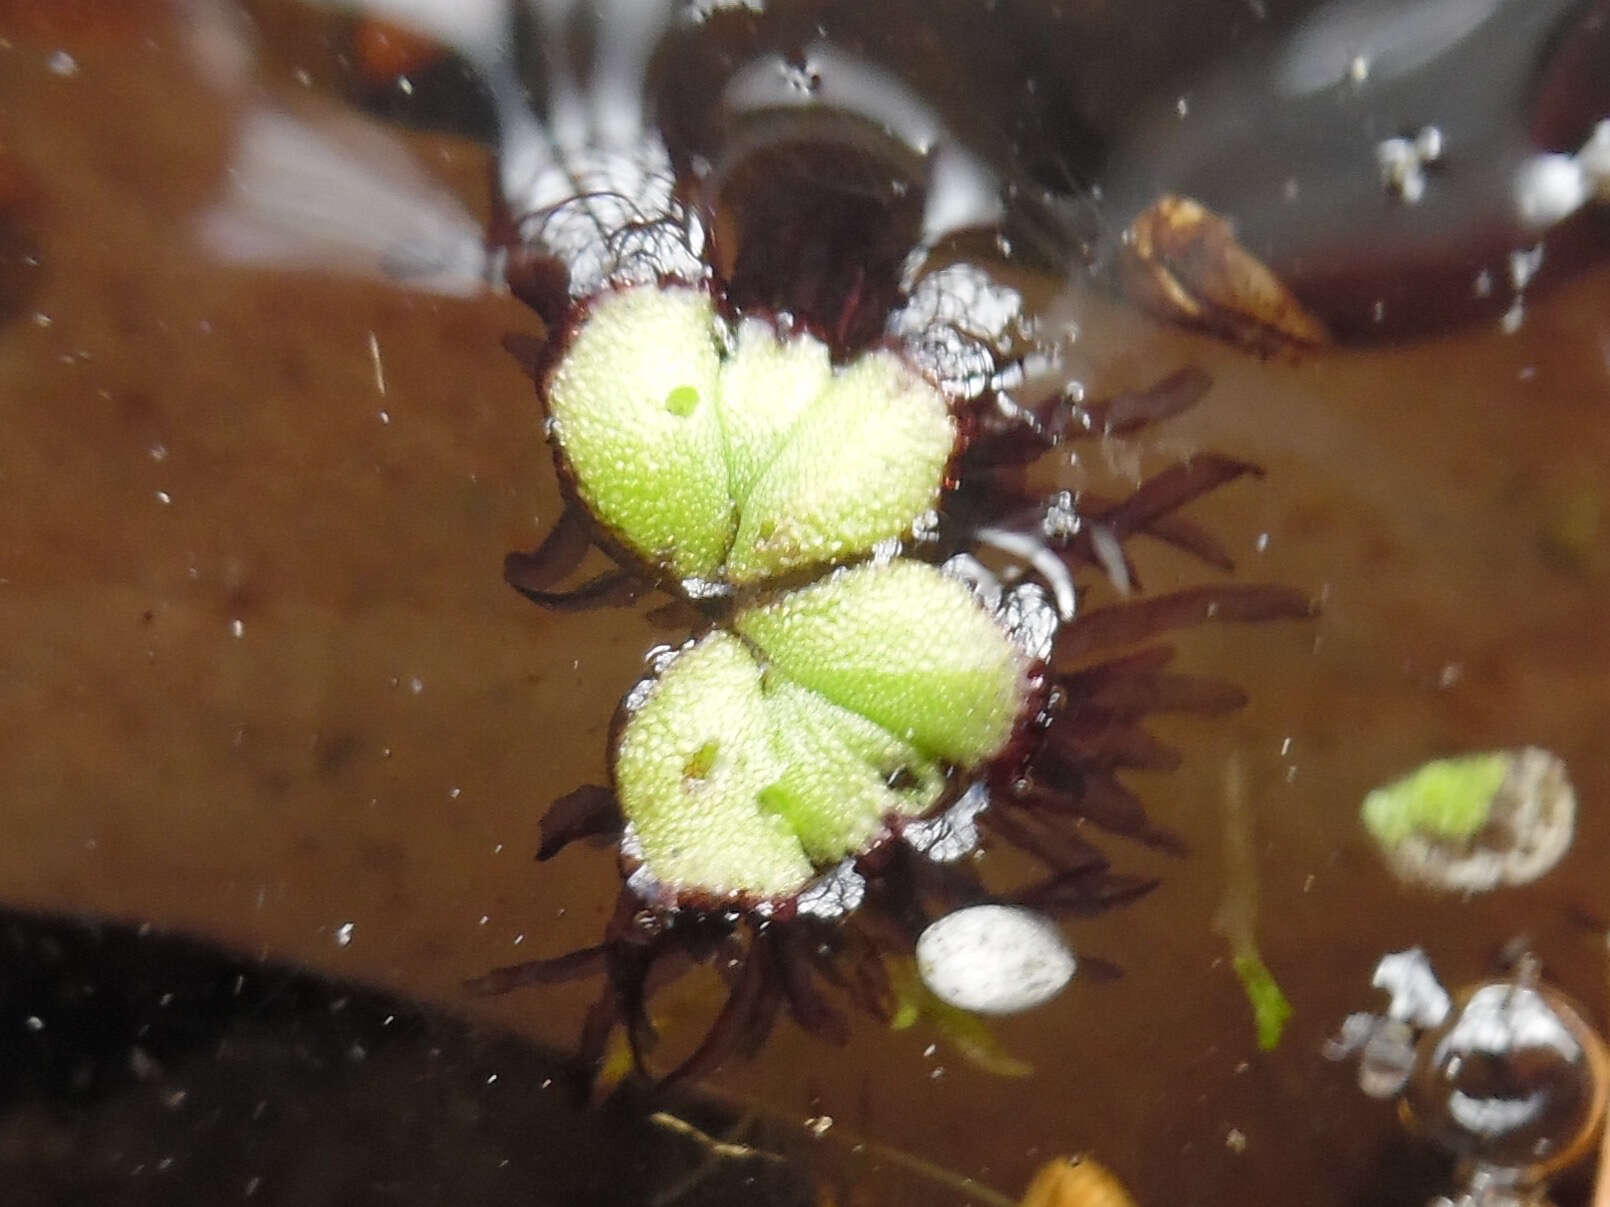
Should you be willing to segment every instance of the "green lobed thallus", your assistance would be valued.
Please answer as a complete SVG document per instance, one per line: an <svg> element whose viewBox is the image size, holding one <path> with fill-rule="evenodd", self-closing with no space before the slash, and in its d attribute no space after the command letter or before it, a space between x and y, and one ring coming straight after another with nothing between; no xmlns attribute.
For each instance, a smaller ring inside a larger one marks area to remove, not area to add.
<svg viewBox="0 0 1610 1207"><path fill-rule="evenodd" d="M745 589L818 568L821 576L799 590L745 592L729 623L680 651L636 702L615 749L615 788L651 874L671 888L721 899L788 896L826 867L872 844L892 818L920 816L941 800L951 768L978 768L1004 749L1029 698L1028 659L967 586L923 562L904 558L863 560L881 542L906 536L937 503L957 440L956 422L942 393L893 353L874 350L836 367L821 341L750 319L729 330L706 291L684 286L640 286L604 294L584 317L546 381L550 433L569 467L577 496L616 539L649 564L683 580Z"/></svg>

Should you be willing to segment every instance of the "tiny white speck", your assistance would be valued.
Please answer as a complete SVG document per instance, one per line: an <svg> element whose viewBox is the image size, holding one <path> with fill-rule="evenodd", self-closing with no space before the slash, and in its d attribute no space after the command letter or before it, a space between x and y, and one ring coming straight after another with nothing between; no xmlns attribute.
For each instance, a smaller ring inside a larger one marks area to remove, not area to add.
<svg viewBox="0 0 1610 1207"><path fill-rule="evenodd" d="M479 925L486 926L489 922L489 915L483 914L479 919Z"/></svg>
<svg viewBox="0 0 1610 1207"><path fill-rule="evenodd" d="M1348 80L1355 85L1361 85L1369 78L1371 63L1368 57L1363 55L1354 55L1348 66Z"/></svg>
<svg viewBox="0 0 1610 1207"><path fill-rule="evenodd" d="M498 1073L492 1073L486 1077L486 1084L489 1085L495 1084L498 1080Z"/></svg>
<svg viewBox="0 0 1610 1207"><path fill-rule="evenodd" d="M58 49L49 55L46 62L47 69L54 75L64 78L70 78L76 76L79 71L79 65L73 55L65 50Z"/></svg>
<svg viewBox="0 0 1610 1207"><path fill-rule="evenodd" d="M355 922L346 922L337 927L334 934L334 940L338 946L345 947L351 943L355 929Z"/></svg>
<svg viewBox="0 0 1610 1207"><path fill-rule="evenodd" d="M43 1030L45 1025L43 1020L37 1016L28 1016L23 1023L29 1032L37 1033Z"/></svg>
<svg viewBox="0 0 1610 1207"><path fill-rule="evenodd" d="M163 505L170 505L172 501L171 495L167 492L163 490L156 490L155 497L158 502Z"/></svg>
<svg viewBox="0 0 1610 1207"><path fill-rule="evenodd" d="M1280 755L1284 757L1288 756L1292 747L1293 741L1290 736L1285 736L1282 741L1280 748Z"/></svg>
<svg viewBox="0 0 1610 1207"><path fill-rule="evenodd" d="M378 412L379 419L382 425L390 426L391 418L389 411L383 409Z"/></svg>
<svg viewBox="0 0 1610 1207"><path fill-rule="evenodd" d="M242 638L244 633L244 623L240 618L231 619L229 627L231 635L237 639Z"/></svg>
<svg viewBox="0 0 1610 1207"><path fill-rule="evenodd" d="M166 460L168 456L168 450L165 444L159 442L151 446L148 451L149 455L153 461L162 462Z"/></svg>
<svg viewBox="0 0 1610 1207"><path fill-rule="evenodd" d="M514 943L515 945L519 945L523 943L526 937L523 932L515 936Z"/></svg>
<svg viewBox="0 0 1610 1207"><path fill-rule="evenodd" d="M1255 550L1260 553L1266 552L1269 546L1271 538L1269 533L1266 531L1258 534L1255 543Z"/></svg>
<svg viewBox="0 0 1610 1207"><path fill-rule="evenodd" d="M399 76L397 80L397 85L400 91L405 95L413 95L414 91L414 86L408 76Z"/></svg>
<svg viewBox="0 0 1610 1207"><path fill-rule="evenodd" d="M451 788L448 793L449 799L457 799L461 796L462 790L456 786Z"/></svg>
<svg viewBox="0 0 1610 1207"><path fill-rule="evenodd" d="M32 317L33 322L37 327L46 328L52 326L53 320L51 316L43 312L36 312Z"/></svg>
<svg viewBox="0 0 1610 1207"><path fill-rule="evenodd" d="M1525 314L1524 304L1520 297L1516 299L1500 318L1500 327L1503 333L1507 335L1515 334L1523 325Z"/></svg>
<svg viewBox="0 0 1610 1207"><path fill-rule="evenodd" d="M1177 115L1182 119L1188 116L1189 112L1189 105L1188 98L1181 96L1176 99L1175 106Z"/></svg>
<svg viewBox="0 0 1610 1207"><path fill-rule="evenodd" d="M311 73L305 68L298 67L293 73L293 77L299 85L305 88L311 88L313 83Z"/></svg>
<svg viewBox="0 0 1610 1207"><path fill-rule="evenodd" d="M423 680L416 676L412 676L409 681L409 687L411 694L418 695L422 693L425 685Z"/></svg>

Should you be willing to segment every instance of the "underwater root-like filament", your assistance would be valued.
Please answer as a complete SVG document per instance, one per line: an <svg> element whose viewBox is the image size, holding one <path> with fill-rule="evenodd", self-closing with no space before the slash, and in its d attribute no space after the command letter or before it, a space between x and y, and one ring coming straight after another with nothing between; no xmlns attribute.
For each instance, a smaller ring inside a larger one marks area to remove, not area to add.
<svg viewBox="0 0 1610 1207"><path fill-rule="evenodd" d="M1054 662L1064 667L1095 650L1145 642L1165 632L1214 621L1227 622L1259 622L1281 619L1305 619L1314 615L1314 606L1306 594L1289 588L1266 585L1223 585L1192 588L1087 612L1059 639Z"/></svg>

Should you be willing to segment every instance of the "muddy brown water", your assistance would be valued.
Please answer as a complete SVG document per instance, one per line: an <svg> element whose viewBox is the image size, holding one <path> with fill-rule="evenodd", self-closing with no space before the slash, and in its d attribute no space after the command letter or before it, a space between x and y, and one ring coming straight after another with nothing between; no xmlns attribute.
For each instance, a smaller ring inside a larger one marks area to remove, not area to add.
<svg viewBox="0 0 1610 1207"><path fill-rule="evenodd" d="M191 221L217 189L238 112L199 78L165 13L111 38L15 30L0 49L0 134L26 186L14 219L38 251L21 308L0 329L0 756L6 779L0 893L7 905L148 921L418 998L557 1047L570 1044L592 985L470 1000L461 982L493 966L595 942L619 883L609 851L582 847L535 866L538 817L552 796L601 775L609 713L660 632L639 611L545 615L501 583L502 554L534 543L560 506L529 383L497 341L537 324L510 299L442 300L325 276L224 269L197 251ZM1604 728L1610 689L1610 276L1600 269L1533 303L1513 335L1487 324L1427 340L1271 362L1161 328L1108 297L1084 297L1074 367L1095 394L1142 385L1187 362L1214 375L1206 403L1133 445L1081 448L1058 481L1104 483L1204 447L1259 461L1269 472L1199 503L1192 513L1227 541L1244 580L1294 584L1325 602L1313 624L1194 631L1178 639L1181 667L1241 682L1252 704L1232 720L1160 724L1187 752L1180 772L1129 781L1193 849L1181 861L1108 841L1120 867L1164 875L1161 889L1135 906L1068 927L1075 946L1121 962L1121 981L1076 984L1050 1007L998 1025L1001 1042L1035 1069L1022 1081L976 1072L929 1029L890 1033L863 1019L842 1051L782 1026L754 1062L728 1067L710 1087L794 1118L821 1118L1014 1195L1049 1155L1090 1150L1122 1175L1145 1204L1420 1202L1432 1186L1385 1105L1366 1100L1318 1048L1346 1012L1376 1005L1368 975L1382 952L1421 943L1452 985L1481 979L1502 944L1525 935L1554 979L1602 1022L1607 1008L1603 941L1577 915L1600 914L1610 858ZM1558 751L1581 794L1581 831L1566 862L1539 884L1466 901L1433 897L1392 881L1356 820L1362 793L1436 753L1526 743ZM1213 917L1224 892L1222 782L1232 756L1245 766L1256 833L1260 945L1297 1010L1279 1050L1261 1055ZM411 145L478 210L485 207L486 152L452 137L415 135ZM1149 550L1140 564L1152 589L1201 580L1201 571ZM1548 535L1597 505L1599 526L1563 558ZM66 48L77 70L52 71L51 53Z"/></svg>

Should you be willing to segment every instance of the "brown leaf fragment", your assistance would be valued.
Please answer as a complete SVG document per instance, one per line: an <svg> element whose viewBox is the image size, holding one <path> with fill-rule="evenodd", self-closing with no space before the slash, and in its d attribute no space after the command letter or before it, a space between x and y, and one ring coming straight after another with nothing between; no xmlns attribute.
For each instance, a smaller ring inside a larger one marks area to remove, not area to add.
<svg viewBox="0 0 1610 1207"><path fill-rule="evenodd" d="M1167 194L1138 216L1125 233L1119 269L1123 285L1132 298L1164 319L1205 330L1260 353L1288 352L1330 344L1330 332L1260 260L1237 242L1231 223L1191 198Z"/></svg>

